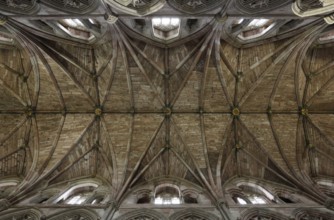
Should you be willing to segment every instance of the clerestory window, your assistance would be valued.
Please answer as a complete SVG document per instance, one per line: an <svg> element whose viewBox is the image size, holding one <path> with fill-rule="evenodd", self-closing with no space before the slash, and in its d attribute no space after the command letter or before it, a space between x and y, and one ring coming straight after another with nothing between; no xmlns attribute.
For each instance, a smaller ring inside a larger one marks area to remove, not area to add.
<svg viewBox="0 0 334 220"><path fill-rule="evenodd" d="M87 200L92 197L94 191L97 187L98 186L94 184L88 185L84 184L82 185L78 185L74 187L73 187L62 194L56 201L57 204L63 204L76 205L86 203Z"/></svg>
<svg viewBox="0 0 334 220"><path fill-rule="evenodd" d="M261 36L265 34L276 25L275 24L273 21L274 20L266 19L253 19L243 30L238 36L240 39L245 40L253 39ZM244 20L238 21L241 23Z"/></svg>
<svg viewBox="0 0 334 220"><path fill-rule="evenodd" d="M72 37L79 39L91 41L96 37L88 30L80 19L63 19L58 22L58 24L59 28L66 33ZM95 20L90 19L89 22L92 22L92 25L94 25Z"/></svg>
<svg viewBox="0 0 334 220"><path fill-rule="evenodd" d="M242 205L246 205L247 203L245 200L239 197L236 197L237 203Z"/></svg>
<svg viewBox="0 0 334 220"><path fill-rule="evenodd" d="M154 201L154 204L159 205L172 205L181 204L181 201L179 189L175 186L169 185L166 186L162 185L164 186L158 186L156 189Z"/></svg>
<svg viewBox="0 0 334 220"><path fill-rule="evenodd" d="M179 36L180 26L180 20L179 18L163 17L157 17L152 19L152 27L154 36L163 40L168 40Z"/></svg>
<svg viewBox="0 0 334 220"><path fill-rule="evenodd" d="M266 204L266 201L262 198L258 196L250 196L249 199L250 200L252 204Z"/></svg>

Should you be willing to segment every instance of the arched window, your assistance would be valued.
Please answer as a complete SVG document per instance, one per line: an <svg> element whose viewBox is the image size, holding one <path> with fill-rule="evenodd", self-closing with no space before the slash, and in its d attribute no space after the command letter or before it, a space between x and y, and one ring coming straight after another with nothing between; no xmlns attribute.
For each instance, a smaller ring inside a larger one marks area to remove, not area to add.
<svg viewBox="0 0 334 220"><path fill-rule="evenodd" d="M253 195L249 197L249 201L250 200L252 204L266 204L267 202L263 196L259 195Z"/></svg>
<svg viewBox="0 0 334 220"><path fill-rule="evenodd" d="M100 195L96 196L91 199L90 200L90 204L95 205L101 204L104 199L104 196L103 195Z"/></svg>
<svg viewBox="0 0 334 220"><path fill-rule="evenodd" d="M247 40L256 38L261 36L265 34L271 29L275 26L275 22L273 20L267 19L252 19L246 27L244 27L242 31L238 36L241 40ZM235 21L240 24L243 22L243 18L242 20L238 19L240 20Z"/></svg>
<svg viewBox="0 0 334 220"><path fill-rule="evenodd" d="M146 204L151 202L151 198L150 198L149 194L142 194L138 196L138 198L137 203L140 204Z"/></svg>
<svg viewBox="0 0 334 220"><path fill-rule="evenodd" d="M254 204L258 205L270 203L276 203L275 197L272 194L262 187L252 183L247 183L243 184L239 184L238 186L241 191L243 196L234 196L233 199L237 204L245 205L246 204Z"/></svg>
<svg viewBox="0 0 334 220"><path fill-rule="evenodd" d="M84 23L90 23L92 27L93 26L95 25L96 21L92 20L93 19L88 19L88 21L83 21L79 19L63 19L58 21L58 27L63 31L70 36L75 38L84 40L91 41L95 39L95 35L88 29Z"/></svg>
<svg viewBox="0 0 334 220"><path fill-rule="evenodd" d="M184 203L189 204L196 204L198 203L197 196L193 194L188 193L187 195L186 193L183 197L183 199Z"/></svg>
<svg viewBox="0 0 334 220"><path fill-rule="evenodd" d="M86 193L82 192L79 194L75 194L71 196L65 200L62 200L57 203L73 204L82 204L87 198L88 197Z"/></svg>
<svg viewBox="0 0 334 220"><path fill-rule="evenodd" d="M157 186L155 190L154 203L154 204L161 205L180 204L181 202L181 196L179 188L177 186L170 184L164 184Z"/></svg>
<svg viewBox="0 0 334 220"><path fill-rule="evenodd" d="M288 207L292 204L300 204L304 203L309 204L316 204L313 200L308 198L300 193L300 192L293 188L287 187L273 183L267 182L261 182L263 181L242 178L231 181L228 185L226 185L225 193L231 196L227 197L227 202L232 205L252 205L267 206L264 204L279 204Z"/></svg>
<svg viewBox="0 0 334 220"><path fill-rule="evenodd" d="M88 202L93 195L94 190L98 187L97 186L96 184L80 184L78 185L73 187L68 190L61 195L55 202L55 203L60 204L64 204L75 205L82 204ZM97 199L94 204L98 201ZM94 200L90 202L92 203Z"/></svg>
<svg viewBox="0 0 334 220"><path fill-rule="evenodd" d="M238 195L234 196L232 198L236 204L244 205L249 204L251 203L247 200L247 199L242 197Z"/></svg>
<svg viewBox="0 0 334 220"><path fill-rule="evenodd" d="M178 36L179 36L180 24L180 20L179 18L161 17L163 18L158 17L152 19L152 27L154 36L163 40L169 40Z"/></svg>

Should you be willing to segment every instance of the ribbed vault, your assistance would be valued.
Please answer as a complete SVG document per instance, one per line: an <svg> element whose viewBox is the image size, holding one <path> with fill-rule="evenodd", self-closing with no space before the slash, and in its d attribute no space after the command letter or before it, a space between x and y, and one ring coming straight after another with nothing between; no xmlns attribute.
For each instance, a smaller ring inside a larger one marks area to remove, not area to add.
<svg viewBox="0 0 334 220"><path fill-rule="evenodd" d="M1 49L0 108L0 178L19 177L22 181L7 199L14 204L25 197L26 192L59 183L82 178L101 178L109 184L111 197L119 205L130 188L161 178L177 178L192 182L206 189L215 205L224 199L223 185L233 177L248 177L270 181L300 189L323 205L327 197L314 185L314 177L334 177L334 126L333 107L334 99L333 48L319 48L312 45L327 25L321 22L296 36L250 48L237 48L221 39L225 24L215 21L206 34L173 47L162 48L135 39L124 33L118 24L109 25L107 32L101 40L90 46L33 32L29 27L10 19L4 25L15 37L17 43L15 49Z"/></svg>

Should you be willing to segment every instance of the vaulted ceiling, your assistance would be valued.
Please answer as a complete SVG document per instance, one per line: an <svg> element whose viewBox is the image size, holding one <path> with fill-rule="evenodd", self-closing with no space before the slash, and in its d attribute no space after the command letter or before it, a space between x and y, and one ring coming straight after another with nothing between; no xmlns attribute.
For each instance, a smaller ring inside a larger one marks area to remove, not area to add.
<svg viewBox="0 0 334 220"><path fill-rule="evenodd" d="M153 40L135 30L131 32L121 20L113 24L106 24L106 30L95 42L89 44L59 37L52 33L42 32L8 16L2 24L14 39L15 44L2 47L0 55L0 179L19 179L18 187L6 198L13 204L18 203L30 191L44 189L55 184L82 178L98 178L103 180L110 189L110 195L116 203L120 203L129 189L159 179L171 179L193 183L207 190L213 201L217 202L224 198L224 184L234 177L246 177L274 182L298 189L323 204L328 198L315 184L318 178L334 179L334 59L334 51L330 43L326 46L317 44L319 37L330 27L321 18L311 19L301 28L255 40L244 42L238 41L228 25L230 20L213 18L203 30L169 44ZM177 1L169 1L170 7L167 11L177 7ZM211 10L221 1L214 1ZM185 6L182 11L189 10Z"/></svg>

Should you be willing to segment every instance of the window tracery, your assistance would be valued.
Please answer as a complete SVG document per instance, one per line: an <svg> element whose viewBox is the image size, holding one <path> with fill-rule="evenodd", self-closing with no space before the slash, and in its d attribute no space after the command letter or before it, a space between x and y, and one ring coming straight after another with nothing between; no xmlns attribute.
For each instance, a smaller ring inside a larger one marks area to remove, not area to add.
<svg viewBox="0 0 334 220"><path fill-rule="evenodd" d="M100 24L96 21L92 19L61 19L63 20L56 21L54 26L57 29L65 35L78 40L82 40L90 42L94 41L96 39L96 35L100 35L100 28L101 28ZM53 30L51 25L51 30L55 32L55 30ZM49 22L54 23L54 20Z"/></svg>
<svg viewBox="0 0 334 220"><path fill-rule="evenodd" d="M82 187L74 189L72 192L67 192L63 194L57 203L60 204L71 204L69 205L77 204L81 204L86 201L95 188L96 187L89 186L87 187Z"/></svg>
<svg viewBox="0 0 334 220"><path fill-rule="evenodd" d="M97 20L89 18L81 19L73 19L65 18L67 19L55 20L32 20L28 22L32 25L40 30L49 34L54 34L63 37L81 41L90 42L94 41L97 37L101 35L101 28L102 28L100 24Z"/></svg>
<svg viewBox="0 0 334 220"><path fill-rule="evenodd" d="M70 36L75 38L85 40L92 41L96 37L88 30L80 19L63 19L58 22L58 26L59 28Z"/></svg>
<svg viewBox="0 0 334 220"><path fill-rule="evenodd" d="M270 203L265 198L259 195L255 195L253 194L251 195L246 195L247 199L246 199L239 197L234 197L234 201L238 204L243 205L249 204L253 204L258 205Z"/></svg>
<svg viewBox="0 0 334 220"><path fill-rule="evenodd" d="M102 203L105 197L105 196L99 193L97 193L98 186L95 184L80 184L78 185L73 187L66 191L54 201L54 203L61 204L75 205L86 204L97 205Z"/></svg>
<svg viewBox="0 0 334 220"><path fill-rule="evenodd" d="M252 204L265 204L267 203L264 198L260 197L262 196L252 195L254 196L249 197L249 201L250 200Z"/></svg>
<svg viewBox="0 0 334 220"><path fill-rule="evenodd" d="M189 215L190 217L188 218L197 218L197 217L193 215ZM74 204L82 204L80 203L74 202ZM140 220L141 217L137 217L134 219L138 219L139 218ZM77 197L79 196L75 196L71 198L73 199L75 197L79 198ZM187 219L188 217L187 216L183 219ZM72 204L70 202L67 204ZM70 197L69 200L71 201ZM149 218L151 217L146 217ZM264 216L263 218L265 218Z"/></svg>
<svg viewBox="0 0 334 220"><path fill-rule="evenodd" d="M181 204L181 197L179 189L175 186L173 186L169 184L170 185L164 185L156 187L155 193L154 204L159 205L171 205Z"/></svg>
<svg viewBox="0 0 334 220"><path fill-rule="evenodd" d="M302 201L307 201L307 199L300 196L293 191L289 189L277 188L269 188L274 191L270 192L265 188L252 182L243 182L241 183L237 183L238 188L233 187L227 190L235 204L242 205L247 205L251 204L255 205L274 204L286 204L299 203Z"/></svg>
<svg viewBox="0 0 334 220"><path fill-rule="evenodd" d="M200 195L196 190L192 189L186 189L181 191L182 186L177 186L173 184L163 183L153 188L155 190L145 188L138 190L135 194L135 200L137 204L147 204L151 203L159 206L162 205L168 205L189 204L196 204L200 203L199 200Z"/></svg>
<svg viewBox="0 0 334 220"><path fill-rule="evenodd" d="M246 200L240 197L235 197L235 199L238 204L245 205L247 204Z"/></svg>
<svg viewBox="0 0 334 220"><path fill-rule="evenodd" d="M275 25L275 23L273 20L267 19L253 19L246 27L242 29L242 32L237 36L242 40L247 40L257 38L262 36L272 29Z"/></svg>
<svg viewBox="0 0 334 220"><path fill-rule="evenodd" d="M246 184L241 184L237 187L240 189L237 194L234 194L233 199L236 203L241 205L252 204L258 205L272 203L276 203L275 198L274 200L274 195L269 192L265 189L260 186L253 184L250 183Z"/></svg>
<svg viewBox="0 0 334 220"><path fill-rule="evenodd" d="M152 19L152 27L154 36L163 40L168 40L176 37L179 36L180 24L180 19L178 18L163 17L161 18L157 17Z"/></svg>

